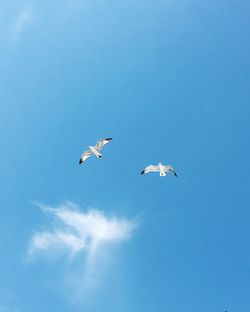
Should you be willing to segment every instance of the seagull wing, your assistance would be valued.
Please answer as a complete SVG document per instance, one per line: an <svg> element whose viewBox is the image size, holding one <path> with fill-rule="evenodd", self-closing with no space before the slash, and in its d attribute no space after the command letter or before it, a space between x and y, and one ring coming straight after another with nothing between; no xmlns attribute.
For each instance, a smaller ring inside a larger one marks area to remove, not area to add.
<svg viewBox="0 0 250 312"><path fill-rule="evenodd" d="M97 151L101 150L105 144L107 144L110 140L111 142L112 138L105 138L100 140L96 143L95 147Z"/></svg>
<svg viewBox="0 0 250 312"><path fill-rule="evenodd" d="M83 152L80 158L79 163L80 164L86 160L88 158L93 155L93 152L89 150L88 150L84 152Z"/></svg>
<svg viewBox="0 0 250 312"><path fill-rule="evenodd" d="M158 166L150 165L146 167L141 173L142 174L148 173L154 171L152 172L156 172L159 171L159 167Z"/></svg>
<svg viewBox="0 0 250 312"><path fill-rule="evenodd" d="M164 171L169 171L172 172L177 178L177 175L174 169L172 169L174 168L169 165L165 166L164 167Z"/></svg>

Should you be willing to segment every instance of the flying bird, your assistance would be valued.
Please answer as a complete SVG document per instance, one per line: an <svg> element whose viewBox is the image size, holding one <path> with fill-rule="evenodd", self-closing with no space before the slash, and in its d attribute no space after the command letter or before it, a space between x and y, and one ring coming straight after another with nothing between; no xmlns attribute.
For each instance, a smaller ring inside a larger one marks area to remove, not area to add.
<svg viewBox="0 0 250 312"><path fill-rule="evenodd" d="M166 173L164 172L170 172L176 176L177 178L177 175L175 171L170 165L166 165L166 166L160 163L157 165L151 165L147 166L144 170L141 171L141 175L144 174L151 172L159 172L160 174L160 176L166 176Z"/></svg>
<svg viewBox="0 0 250 312"><path fill-rule="evenodd" d="M79 164L83 163L86 159L93 155L96 155L96 157L101 158L102 156L99 152L103 147L106 144L113 139L111 138L105 138L98 141L95 146L89 146L89 150L86 151L82 153L81 158L80 156Z"/></svg>

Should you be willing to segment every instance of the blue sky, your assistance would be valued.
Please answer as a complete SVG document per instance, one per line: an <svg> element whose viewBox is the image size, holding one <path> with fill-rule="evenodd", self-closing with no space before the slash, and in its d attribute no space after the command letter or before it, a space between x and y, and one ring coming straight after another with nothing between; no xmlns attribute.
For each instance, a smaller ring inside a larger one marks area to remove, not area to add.
<svg viewBox="0 0 250 312"><path fill-rule="evenodd" d="M249 1L148 0L142 1L37 1L9 1L1 4L0 21L0 140L1 144L0 165L1 172L0 247L0 312L89 311L147 311L192 312L229 311L249 312L250 306L250 276L249 123L250 8ZM77 165L81 152L102 137L114 137L113 141L103 148L103 159L90 158L82 166ZM144 166L160 162L173 165L179 175L162 178L155 174L139 175ZM49 238L34 244L34 239L40 235ZM90 251L98 236L98 246L93 255Z"/></svg>

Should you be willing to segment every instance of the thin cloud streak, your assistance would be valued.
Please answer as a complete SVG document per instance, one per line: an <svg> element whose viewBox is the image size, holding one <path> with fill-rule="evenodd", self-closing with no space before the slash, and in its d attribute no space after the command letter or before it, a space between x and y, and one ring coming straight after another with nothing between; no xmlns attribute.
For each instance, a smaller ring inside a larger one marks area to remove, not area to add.
<svg viewBox="0 0 250 312"><path fill-rule="evenodd" d="M5 306L1 306L0 304L0 312L22 312L20 310L14 307Z"/></svg>
<svg viewBox="0 0 250 312"><path fill-rule="evenodd" d="M21 33L26 26L27 25L31 23L33 19L33 15L32 8L29 6L25 6L21 11L16 20L14 28L14 31L16 34Z"/></svg>

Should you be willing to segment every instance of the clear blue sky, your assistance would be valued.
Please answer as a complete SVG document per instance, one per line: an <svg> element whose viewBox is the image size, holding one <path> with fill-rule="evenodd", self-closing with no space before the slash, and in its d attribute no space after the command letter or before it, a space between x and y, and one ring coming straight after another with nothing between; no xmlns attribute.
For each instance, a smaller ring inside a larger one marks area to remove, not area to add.
<svg viewBox="0 0 250 312"><path fill-rule="evenodd" d="M223 0L219 1L175 0L82 1L78 0L48 1L11 1L2 2L0 16L0 140L1 144L0 163L1 206L0 213L0 312L84 311L89 312L136 312L140 311L175 312L250 312L250 174L249 170L250 64L250 1ZM126 241L112 242L100 251L99 258L93 265L97 285L88 285L81 277L86 267L88 254L84 250L71 259L67 251L53 254L53 247L45 255L39 253L33 258L27 253L34 233L46 230L54 232L57 221L42 211L36 203L44 204L50 207L60 207L67 200L79 206L79 214L85 214L93 208L103 213L109 219L115 217L121 220L136 220L137 226ZM81 152L102 137L114 137L113 141L103 148L103 159L90 158L82 166L77 165ZM162 178L155 174L139 175L144 166L160 162L173 165L179 175Z"/></svg>

